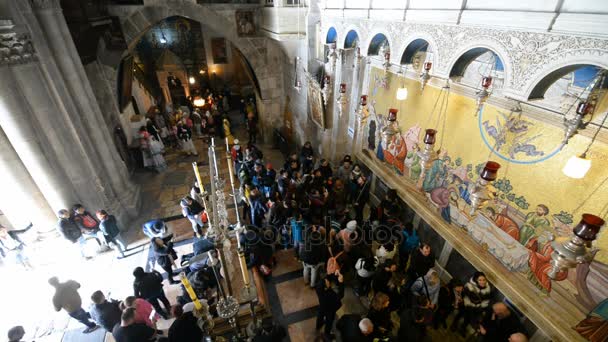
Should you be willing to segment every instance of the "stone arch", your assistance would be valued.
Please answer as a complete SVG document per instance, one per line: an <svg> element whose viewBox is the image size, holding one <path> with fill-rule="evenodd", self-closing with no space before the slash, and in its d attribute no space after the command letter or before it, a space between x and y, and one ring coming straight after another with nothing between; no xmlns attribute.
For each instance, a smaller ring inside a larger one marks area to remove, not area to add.
<svg viewBox="0 0 608 342"><path fill-rule="evenodd" d="M377 34L383 34L386 38L388 42L388 45L391 50L395 47L395 45L391 36L388 32L388 31L382 29L379 29L375 30L370 32L370 33L367 37L361 35L359 36L361 44L361 54L365 56L368 56L367 51L368 53L369 46L374 38ZM391 51L391 55L393 54Z"/></svg>
<svg viewBox="0 0 608 342"><path fill-rule="evenodd" d="M504 81L505 87L508 87L511 83L513 71L513 64L510 55L503 45L496 41L489 39L481 39L467 43L469 44L464 45L450 57L448 64L444 66L442 75L436 75L443 77L450 77L451 74L454 67L458 61L463 55L471 50L478 49L486 49L491 51L499 57L504 67Z"/></svg>
<svg viewBox="0 0 608 342"><path fill-rule="evenodd" d="M240 51L250 65L259 84L259 95L263 100L272 98L281 97L282 87L272 87L272 85L280 85L282 78L279 68L272 68L268 66L277 64L267 62L267 44L272 44L271 39L264 37L238 37L236 30L236 20L234 16L234 11L229 12L233 17L228 17L212 9L208 6L202 6L186 0L176 0L163 2L148 6L142 6L125 17L121 20L128 51L132 50L140 38L155 24L168 17L177 16L185 17L199 22L203 28L208 28L223 35L229 41Z"/></svg>
<svg viewBox="0 0 608 342"><path fill-rule="evenodd" d="M590 65L599 67L604 69L608 69L608 60L605 54L601 56L591 55L593 56L578 56L575 58L562 59L548 65L535 75L528 84L523 95L526 100L538 99L541 92L544 96L544 93L555 81L561 77L556 77L561 74L560 69L564 74L584 65Z"/></svg>
<svg viewBox="0 0 608 342"><path fill-rule="evenodd" d="M394 47L394 45L389 33L383 30L376 30L378 31L373 31L367 38L365 42L361 45L363 47L362 51L361 51L363 55L368 56L369 52L370 46L374 38L378 35L383 35L386 39L388 43L389 49L391 52ZM392 56L392 51L391 54Z"/></svg>
<svg viewBox="0 0 608 342"><path fill-rule="evenodd" d="M352 32L353 32L357 35L359 42L359 47L363 46L362 45L362 38L363 38L360 33L360 29L357 27L353 25L349 26L348 26L344 32L346 32L346 33L340 36L340 40L337 42L337 46L343 48L347 48L345 47L347 36Z"/></svg>
<svg viewBox="0 0 608 342"><path fill-rule="evenodd" d="M325 36L325 43L327 44L336 43L338 39L338 33L335 27L333 26L331 26L327 31L327 32Z"/></svg>
<svg viewBox="0 0 608 342"><path fill-rule="evenodd" d="M404 39L404 43L400 49L398 54L394 56L397 58L400 65L407 48L413 42L417 40L423 40L427 42L431 48L432 54L431 62L432 62L434 66L438 65L438 61L440 60L439 55L438 46L432 36L424 32L417 32L408 36Z"/></svg>

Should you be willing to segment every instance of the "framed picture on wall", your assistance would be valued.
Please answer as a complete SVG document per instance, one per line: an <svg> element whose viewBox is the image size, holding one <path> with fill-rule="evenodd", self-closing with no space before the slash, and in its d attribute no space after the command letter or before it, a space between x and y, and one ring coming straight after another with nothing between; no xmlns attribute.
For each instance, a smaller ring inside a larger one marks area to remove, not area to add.
<svg viewBox="0 0 608 342"><path fill-rule="evenodd" d="M321 87L319 83L312 77L308 77L308 95L309 111L311 119L314 123L318 125L321 129L325 129L326 127L323 99L321 91Z"/></svg>
<svg viewBox="0 0 608 342"><path fill-rule="evenodd" d="M226 46L226 42L225 38L220 37L216 38L211 38L211 46L213 62L215 64L228 64L228 59Z"/></svg>
<svg viewBox="0 0 608 342"><path fill-rule="evenodd" d="M254 19L254 11L237 10L235 13L237 29L238 36L243 37L252 36L256 34Z"/></svg>

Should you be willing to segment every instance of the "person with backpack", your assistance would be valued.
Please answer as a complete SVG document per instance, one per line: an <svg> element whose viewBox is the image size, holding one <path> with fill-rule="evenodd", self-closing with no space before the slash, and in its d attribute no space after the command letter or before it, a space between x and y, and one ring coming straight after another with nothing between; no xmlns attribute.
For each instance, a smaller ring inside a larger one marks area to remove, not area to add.
<svg viewBox="0 0 608 342"><path fill-rule="evenodd" d="M73 218L74 222L78 225L83 235L87 237L93 237L97 242L102 250L108 250L109 248L106 240L103 233L99 228L99 221L89 212L80 204L75 204L72 209L73 211Z"/></svg>
<svg viewBox="0 0 608 342"><path fill-rule="evenodd" d="M358 296L367 296L376 269L379 264L378 258L374 257L370 257L366 258L359 258L355 264L355 268L357 275L357 280L359 285L355 292Z"/></svg>
<svg viewBox="0 0 608 342"><path fill-rule="evenodd" d="M408 222L403 225L402 234L402 241L399 248L399 265L401 269L406 269L407 265L410 255L412 251L419 247L420 241L416 230L411 222Z"/></svg>

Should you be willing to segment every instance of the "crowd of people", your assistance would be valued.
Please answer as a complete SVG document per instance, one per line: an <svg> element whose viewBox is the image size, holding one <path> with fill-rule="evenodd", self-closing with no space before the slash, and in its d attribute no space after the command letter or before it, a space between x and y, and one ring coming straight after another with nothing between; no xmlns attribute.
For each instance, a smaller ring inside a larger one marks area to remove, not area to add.
<svg viewBox="0 0 608 342"><path fill-rule="evenodd" d="M141 150L144 167L161 173L168 167L163 156L166 146L180 150L187 156L198 156L198 152L194 143L194 139L199 137L207 140L211 137L216 136L222 139L228 138L229 143L233 144L232 124L228 114L231 96L229 90L225 90L222 94L207 89L202 96L204 100L204 105L195 108L192 98L188 100L186 105L175 109L171 107L164 110L156 108L146 116L146 125L140 127L138 133L139 145ZM258 131L258 117L254 98L250 97L247 101L243 98L240 102L240 111L251 141L255 143Z"/></svg>
<svg viewBox="0 0 608 342"><path fill-rule="evenodd" d="M525 331L519 319L505 303L495 300L495 291L483 273L477 272L464 284L455 278L443 283L435 264L435 255L428 241L421 241L413 224L405 219L396 191L390 189L377 206L370 205L368 180L361 167L347 154L336 169L326 159L318 159L310 142L305 143L298 154L291 154L279 170L275 170L272 164L264 162L263 153L251 142L243 148L236 140L231 152L235 172L241 182L240 197L243 210L242 215L248 225L240 243L245 246L250 267L258 267L262 274L270 277L276 260L273 255L277 247L294 248L296 257L302 262L304 281L316 291L319 301L316 327L321 337L329 341L334 338L334 323L337 311L341 308L345 287L352 287L354 292L370 311L362 317L351 313L339 318L336 326L343 340L368 341L422 341L427 335L428 329L448 328L448 318L451 322L450 329L466 336L471 330L483 341L526 341ZM370 207L369 215L363 215L366 204Z"/></svg>
<svg viewBox="0 0 608 342"><path fill-rule="evenodd" d="M316 292L319 302L316 326L319 338L328 341L335 339L336 330L344 341L423 341L431 329L449 329L464 336L473 331L480 341L528 341L521 321L504 302L495 300L495 291L484 274L477 271L465 284L455 278L442 282L429 241L421 241L413 224L406 219L396 192L389 189L376 207L370 204L369 181L362 168L347 154L335 169L328 160L318 159L310 142L306 142L298 153L290 155L279 170L265 160L262 152L255 144L255 135L244 148L235 138L230 149L235 174L240 182L238 199L242 210L243 229L240 237L249 268L257 268L263 276L270 277L276 264L275 253L277 249L293 249L296 257L302 264L305 283ZM88 312L83 309L77 281L62 282L52 277L48 283L56 289L53 303L56 310L63 310L87 327L85 334L101 327L112 333L117 342L140 341L201 341L202 333L192 312L194 306L184 287L173 306L165 295L162 275L156 271L147 272L140 266L134 270L133 295L118 301L107 298L100 289L91 295L93 305ZM202 198L206 195L195 182L188 196L179 201L183 215L191 222L195 235L192 254L181 256L181 267L199 299L207 305L217 301L221 266L214 254L214 241L205 234L209 218ZM118 258L123 258L128 249L115 217L104 210L97 210L94 215L77 203L70 209L59 210L58 230L87 258L84 247L87 239L95 239L103 251L115 247ZM142 230L149 238L154 261L165 271L170 284L180 283L174 279L178 256L162 219L153 219L143 224ZM368 312L363 315L349 313L337 318L337 312L342 307L346 287L351 288ZM269 336L281 336L285 331L270 320L258 332L257 341L270 341ZM8 237L17 242L7 244L7 236L0 229L0 251L6 251L8 246L19 248L19 239L15 233ZM176 318L166 337L155 326L159 318ZM18 336L23 329L11 331ZM250 120L252 115L244 115L244 120Z"/></svg>

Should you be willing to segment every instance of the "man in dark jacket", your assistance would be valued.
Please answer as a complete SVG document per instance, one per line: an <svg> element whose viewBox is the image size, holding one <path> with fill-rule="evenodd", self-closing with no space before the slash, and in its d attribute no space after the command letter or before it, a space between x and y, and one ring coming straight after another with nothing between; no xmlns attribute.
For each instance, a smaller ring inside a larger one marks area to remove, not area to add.
<svg viewBox="0 0 608 342"><path fill-rule="evenodd" d="M319 268L323 266L328 254L327 247L323 240L320 232L316 230L317 226L313 226L312 230L309 234L305 234L305 240L299 254L303 264L303 274L305 283L309 283L313 289L316 285L316 280L319 272Z"/></svg>
<svg viewBox="0 0 608 342"><path fill-rule="evenodd" d="M99 210L95 213L100 221L100 229L104 234L108 242L113 244L117 247L119 255L117 257L118 259L126 257L124 253L127 248L127 244L121 235L116 219L113 215L109 215L105 210Z"/></svg>
<svg viewBox="0 0 608 342"><path fill-rule="evenodd" d="M340 333L342 341L355 342L369 342L373 341L373 336L374 326L369 318L361 319L361 315L353 314L346 314L341 317L336 324L336 327Z"/></svg>
<svg viewBox="0 0 608 342"><path fill-rule="evenodd" d="M81 230L75 222L70 216L70 212L66 209L62 209L58 211L58 219L57 227L59 231L63 236L67 240L74 244L78 242L80 249L80 253L83 258L87 259L91 259L91 256L87 256L85 252L86 240L82 234Z"/></svg>
<svg viewBox="0 0 608 342"><path fill-rule="evenodd" d="M182 213L184 217L188 218L197 237L200 237L202 234L202 229L204 225L203 218L203 213L205 209L196 201L194 201L191 197L187 196L180 201L180 205L182 209Z"/></svg>
<svg viewBox="0 0 608 342"><path fill-rule="evenodd" d="M177 255L173 247L173 243L169 241L165 243L164 239L158 238L151 238L151 248L153 249L156 261L167 273L170 284L176 284L180 282L173 279L173 268L172 270L173 262L177 259Z"/></svg>
<svg viewBox="0 0 608 342"><path fill-rule="evenodd" d="M518 332L523 333L524 329L518 318L512 314L508 307L504 303L500 302L494 304L491 311L485 317L479 327L479 332L482 337L481 341L494 342L505 342L509 340L509 336Z"/></svg>
<svg viewBox="0 0 608 342"><path fill-rule="evenodd" d="M410 265L407 271L409 279L408 280L408 284L411 285L418 278L427 274L428 271L433 267L435 262L435 258L434 254L431 249L430 244L422 243L419 248L413 251L411 256Z"/></svg>
<svg viewBox="0 0 608 342"><path fill-rule="evenodd" d="M135 279L133 285L134 291L134 295L139 298L144 298L153 306L158 313L166 319L168 316L167 312L170 310L170 304L164 292L162 283L163 279L162 275L159 272L155 271L147 273L140 267L136 267L133 273ZM159 301L162 301L166 311L161 308Z"/></svg>
<svg viewBox="0 0 608 342"><path fill-rule="evenodd" d="M336 313L342 305L341 299L342 299L344 293L343 276L338 272L337 280L334 275L327 276L315 288L319 304L319 309L316 322L316 330L318 331L324 326L324 334L326 339L331 340L335 337L331 332Z"/></svg>
<svg viewBox="0 0 608 342"><path fill-rule="evenodd" d="M112 300L106 300L106 298L102 292L98 290L92 294L91 299L94 304L90 309L90 314L93 320L107 331L111 332L115 325L120 323L122 311L119 306L119 302Z"/></svg>
<svg viewBox="0 0 608 342"><path fill-rule="evenodd" d="M197 319L192 312L183 313L183 308L179 305L175 305L171 307L171 313L175 320L170 327L168 333L168 342L197 342L202 340L203 334L197 323Z"/></svg>

